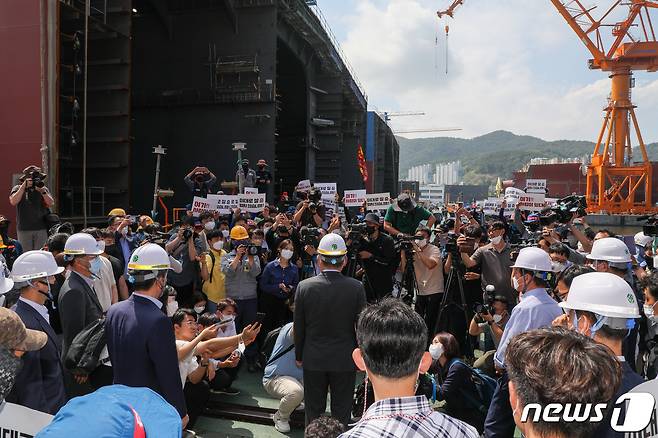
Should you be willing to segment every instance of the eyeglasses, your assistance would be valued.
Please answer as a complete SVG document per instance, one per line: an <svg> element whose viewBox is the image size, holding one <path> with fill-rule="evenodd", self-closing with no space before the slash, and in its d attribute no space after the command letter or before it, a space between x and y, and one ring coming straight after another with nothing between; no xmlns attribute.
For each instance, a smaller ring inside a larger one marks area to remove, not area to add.
<svg viewBox="0 0 658 438"><path fill-rule="evenodd" d="M182 324L186 324L190 326L196 326L197 324L197 322L192 320L187 320L182 322L184 323Z"/></svg>

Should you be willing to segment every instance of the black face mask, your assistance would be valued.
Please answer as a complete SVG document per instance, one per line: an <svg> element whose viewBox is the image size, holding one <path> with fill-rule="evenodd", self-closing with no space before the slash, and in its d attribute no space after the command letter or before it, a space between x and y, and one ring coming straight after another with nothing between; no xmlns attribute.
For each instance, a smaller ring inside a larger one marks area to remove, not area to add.
<svg viewBox="0 0 658 438"><path fill-rule="evenodd" d="M248 169L248 165L244 164L246 165L242 165L242 169L245 171L249 170Z"/></svg>
<svg viewBox="0 0 658 438"><path fill-rule="evenodd" d="M373 226L367 226L366 229L368 234L370 235L374 234L377 230L377 227Z"/></svg>
<svg viewBox="0 0 658 438"><path fill-rule="evenodd" d="M261 170L261 171L265 169L265 166L258 166L259 170Z"/></svg>

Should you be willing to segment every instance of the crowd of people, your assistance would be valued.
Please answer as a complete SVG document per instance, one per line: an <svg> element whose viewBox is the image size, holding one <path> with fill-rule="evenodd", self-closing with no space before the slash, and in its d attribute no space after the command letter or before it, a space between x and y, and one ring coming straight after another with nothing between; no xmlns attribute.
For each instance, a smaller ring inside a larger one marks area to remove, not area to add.
<svg viewBox="0 0 658 438"><path fill-rule="evenodd" d="M139 212L128 212L120 205L110 211L104 224L81 229L57 222L50 210L54 203L40 168L30 165L9 198L17 210L17 238L10 237L8 218L0 215L0 361L3 383L0 388L7 401L54 415L51 431L70 420L75 401L111 387L149 388L177 412L180 427L190 437L211 397L232 397L240 392L233 385L242 370L262 377L263 392L279 401L271 422L280 433L289 433L294 411L304 411L307 436L312 437L512 437L518 427L526 437L621 437L611 426L611 408L599 422L523 422L522 415L527 405L559 403L609 403L658 374L658 276L653 267L656 237L639 232L628 242L606 229L594 231L577 212L563 222L552 216L537 217L517 210L509 221L501 208L500 214L489 218L480 210L459 204L430 211L402 192L385 211L343 206L337 193L334 200L338 210L329 215L316 188L279 196L256 213L187 212L170 228ZM196 167L183 179L193 196L212 195L217 177L205 167ZM255 172L246 160L236 176L245 185L266 193L272 178L263 159ZM329 393L331 417L325 415Z"/></svg>

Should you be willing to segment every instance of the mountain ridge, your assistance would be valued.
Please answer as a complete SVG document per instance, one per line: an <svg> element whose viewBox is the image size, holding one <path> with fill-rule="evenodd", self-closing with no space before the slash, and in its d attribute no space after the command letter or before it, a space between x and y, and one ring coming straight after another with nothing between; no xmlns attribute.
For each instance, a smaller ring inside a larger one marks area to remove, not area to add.
<svg viewBox="0 0 658 438"><path fill-rule="evenodd" d="M422 164L435 164L460 160L463 168L463 181L467 184L494 184L498 177L505 179L511 178L513 172L521 168L533 158L575 158L591 154L595 146L594 142L579 140L559 140L549 141L529 135L519 135L503 130L499 130L469 139L454 137L430 137L411 139L397 136L400 147L400 179L406 179L408 168ZM658 160L658 142L646 146L650 160ZM636 151L634 156L638 157L640 151Z"/></svg>

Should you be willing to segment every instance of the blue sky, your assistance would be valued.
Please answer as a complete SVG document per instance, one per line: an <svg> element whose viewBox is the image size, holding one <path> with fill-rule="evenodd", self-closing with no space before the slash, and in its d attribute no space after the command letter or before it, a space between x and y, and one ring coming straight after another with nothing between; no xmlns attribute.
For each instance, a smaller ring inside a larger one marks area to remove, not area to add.
<svg viewBox="0 0 658 438"><path fill-rule="evenodd" d="M427 112L426 116L394 119L392 126L397 129L461 127L464 131L447 134L462 137L474 137L500 128L520 134L533 135L550 140L561 139L595 140L602 123L602 109L605 105L610 85L606 73L588 70L587 62L591 55L548 0L466 0L453 19L438 19L435 11L450 4L449 0L318 0L318 4L368 93L371 108L390 111L417 110ZM636 73L636 87L633 91L633 99L646 143L658 141L658 74ZM446 41L444 27L448 23L450 27L448 54L449 68L445 74ZM600 0L592 2L603 10L611 1ZM652 16L656 25L658 17L657 11ZM418 136L434 136L440 134L422 134Z"/></svg>

